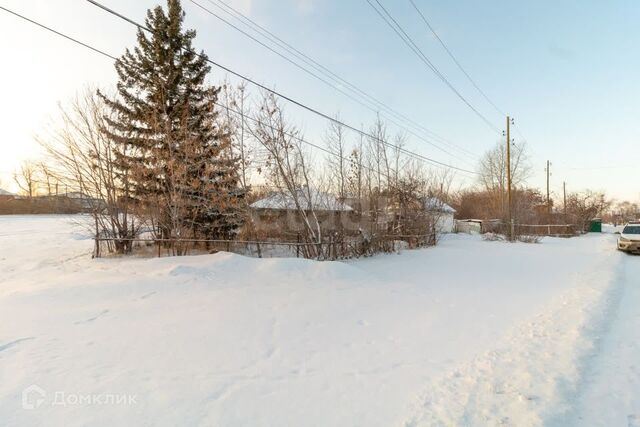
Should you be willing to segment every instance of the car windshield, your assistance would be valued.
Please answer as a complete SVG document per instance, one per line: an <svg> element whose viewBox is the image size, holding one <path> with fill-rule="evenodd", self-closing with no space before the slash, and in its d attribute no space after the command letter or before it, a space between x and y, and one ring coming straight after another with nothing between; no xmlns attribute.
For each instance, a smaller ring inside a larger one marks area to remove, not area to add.
<svg viewBox="0 0 640 427"><path fill-rule="evenodd" d="M640 225L635 225L631 226L626 226L623 230L623 234L640 234Z"/></svg>

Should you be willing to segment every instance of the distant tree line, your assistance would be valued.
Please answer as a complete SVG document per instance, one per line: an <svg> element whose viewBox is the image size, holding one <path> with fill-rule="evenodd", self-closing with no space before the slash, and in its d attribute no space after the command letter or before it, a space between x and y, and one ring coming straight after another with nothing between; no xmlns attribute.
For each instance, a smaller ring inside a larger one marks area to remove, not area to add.
<svg viewBox="0 0 640 427"><path fill-rule="evenodd" d="M512 202L512 216L514 223L529 225L572 225L577 233L588 231L591 221L596 218L606 216L614 203L603 193L589 190L558 195L549 200L537 189L528 187L527 181L530 177L532 168L528 157L526 144L513 145L511 152ZM462 218L494 219L506 224L508 219L507 212L508 207L507 192L507 167L505 142L500 142L481 158L479 166L479 179L476 187L461 190L451 197L452 203L457 208L457 215ZM630 204L626 202L619 206L626 206Z"/></svg>

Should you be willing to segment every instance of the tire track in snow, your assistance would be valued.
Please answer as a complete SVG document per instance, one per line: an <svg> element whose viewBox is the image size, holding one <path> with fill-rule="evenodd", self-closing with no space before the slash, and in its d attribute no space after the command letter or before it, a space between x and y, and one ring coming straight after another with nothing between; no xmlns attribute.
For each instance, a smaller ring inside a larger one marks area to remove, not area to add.
<svg viewBox="0 0 640 427"><path fill-rule="evenodd" d="M572 289L553 301L549 309L516 328L499 347L476 358L428 385L427 391L418 397L411 410L412 415L402 424L406 427L425 426L483 426L487 425L506 426L534 426L545 425L559 414L570 414L576 392L592 355L598 344L594 341L606 325L606 319L620 297L620 259L615 252L603 252L594 265L586 272L576 274Z"/></svg>
<svg viewBox="0 0 640 427"><path fill-rule="evenodd" d="M602 327L595 337L594 351L586 360L580 384L574 397L572 409L565 416L551 421L549 425L582 425L607 426L617 425L633 427L640 427L640 399L637 394L640 390L640 345L638 338L640 327L640 314L638 310L640 303L640 258L620 253L622 261L618 279L618 292L607 313L603 318Z"/></svg>

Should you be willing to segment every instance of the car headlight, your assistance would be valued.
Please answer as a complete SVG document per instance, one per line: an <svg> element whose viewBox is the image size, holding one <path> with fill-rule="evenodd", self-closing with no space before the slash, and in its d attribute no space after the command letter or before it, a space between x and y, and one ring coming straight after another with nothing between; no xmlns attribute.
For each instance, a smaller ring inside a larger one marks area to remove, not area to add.
<svg viewBox="0 0 640 427"><path fill-rule="evenodd" d="M619 240L621 242L630 242L630 240L624 237L620 237Z"/></svg>

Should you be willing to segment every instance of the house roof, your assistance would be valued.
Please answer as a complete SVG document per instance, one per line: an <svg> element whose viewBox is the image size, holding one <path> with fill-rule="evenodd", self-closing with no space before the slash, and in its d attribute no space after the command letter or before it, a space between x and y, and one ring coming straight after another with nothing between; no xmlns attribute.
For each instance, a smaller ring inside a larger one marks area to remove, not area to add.
<svg viewBox="0 0 640 427"><path fill-rule="evenodd" d="M3 196L14 196L16 195L10 192L0 188L0 195Z"/></svg>
<svg viewBox="0 0 640 427"><path fill-rule="evenodd" d="M308 193L302 190L297 190L297 196L298 200L302 207L308 210L313 209L319 211L353 211L351 207L340 201L333 195L326 193L312 190L310 201ZM296 210L296 205L294 199L291 194L279 192L275 192L262 199L260 199L250 205L251 208L256 209L291 210Z"/></svg>
<svg viewBox="0 0 640 427"><path fill-rule="evenodd" d="M448 213L455 213L456 210L441 200L434 197L425 199L424 203L425 209L433 211L438 211Z"/></svg>

